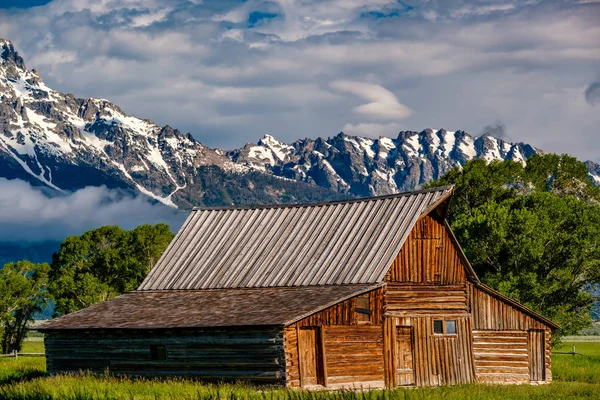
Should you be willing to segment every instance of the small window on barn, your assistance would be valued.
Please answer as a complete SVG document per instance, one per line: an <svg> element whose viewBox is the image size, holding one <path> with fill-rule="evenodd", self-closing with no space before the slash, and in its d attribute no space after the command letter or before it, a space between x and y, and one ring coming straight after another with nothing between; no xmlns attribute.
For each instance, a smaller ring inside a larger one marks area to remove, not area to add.
<svg viewBox="0 0 600 400"><path fill-rule="evenodd" d="M443 321L441 320L434 320L434 333L437 334L443 334Z"/></svg>
<svg viewBox="0 0 600 400"><path fill-rule="evenodd" d="M357 297L356 302L355 311L357 315L357 322L363 324L371 322L371 317L372 311L370 307L370 294L368 293Z"/></svg>
<svg viewBox="0 0 600 400"><path fill-rule="evenodd" d="M150 349L151 360L166 360L167 358L167 351L166 346L162 345L152 345L151 344Z"/></svg>
<svg viewBox="0 0 600 400"><path fill-rule="evenodd" d="M456 334L456 321L452 320L447 320L446 323L446 334Z"/></svg>

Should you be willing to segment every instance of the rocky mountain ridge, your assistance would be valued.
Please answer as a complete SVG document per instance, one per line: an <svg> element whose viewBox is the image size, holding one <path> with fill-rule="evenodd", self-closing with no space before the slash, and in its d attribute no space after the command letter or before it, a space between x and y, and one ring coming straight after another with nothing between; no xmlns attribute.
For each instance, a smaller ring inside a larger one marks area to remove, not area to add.
<svg viewBox="0 0 600 400"><path fill-rule="evenodd" d="M158 126L153 121L129 115L108 100L95 98L83 99L51 89L45 84L37 71L28 69L10 41L0 39L0 177L21 179L53 189L58 193L99 185L140 192L170 206L187 208L193 205L214 205L327 200L341 197L379 195L414 189L473 158L524 162L532 155L542 151L527 144L507 142L489 135L474 137L465 132L427 129L420 132L403 131L395 138L381 137L374 139L339 134L330 138L302 139L288 145L267 134L256 144L248 144L239 149L229 151L207 148L192 137L169 126ZM588 161L589 174L600 184L600 165Z"/></svg>

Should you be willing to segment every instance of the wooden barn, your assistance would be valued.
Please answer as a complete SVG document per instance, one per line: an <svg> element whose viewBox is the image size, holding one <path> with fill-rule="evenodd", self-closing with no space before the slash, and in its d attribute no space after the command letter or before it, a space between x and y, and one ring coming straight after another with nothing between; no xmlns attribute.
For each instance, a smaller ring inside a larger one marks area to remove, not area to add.
<svg viewBox="0 0 600 400"><path fill-rule="evenodd" d="M52 320L39 328L44 334L49 373L80 370L149 376L185 376L207 381L238 381L308 388L353 386L376 387L453 385L476 381L494 383L542 383L551 381L550 337L556 324L480 283L445 219L453 189L449 187L379 197L313 204L194 209L163 256L137 290L92 307Z"/></svg>

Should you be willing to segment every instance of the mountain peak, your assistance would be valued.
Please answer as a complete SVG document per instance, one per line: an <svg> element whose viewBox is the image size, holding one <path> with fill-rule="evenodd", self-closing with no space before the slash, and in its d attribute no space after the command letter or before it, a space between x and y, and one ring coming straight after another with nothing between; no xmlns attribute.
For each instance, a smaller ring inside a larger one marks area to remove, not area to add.
<svg viewBox="0 0 600 400"><path fill-rule="evenodd" d="M265 145L272 144L278 144L282 143L280 142L273 136L269 134L264 134L260 140L259 139L259 144Z"/></svg>
<svg viewBox="0 0 600 400"><path fill-rule="evenodd" d="M22 70L26 69L23 58L21 57L15 49L13 44L10 40L0 38L0 65L4 66L5 63L9 66L13 65L17 68Z"/></svg>

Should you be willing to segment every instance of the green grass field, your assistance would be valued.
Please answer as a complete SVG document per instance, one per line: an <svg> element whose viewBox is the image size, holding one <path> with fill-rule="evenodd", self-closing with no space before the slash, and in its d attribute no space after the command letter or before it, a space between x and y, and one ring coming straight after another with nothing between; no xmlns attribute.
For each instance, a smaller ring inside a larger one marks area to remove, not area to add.
<svg viewBox="0 0 600 400"><path fill-rule="evenodd" d="M206 385L181 379L157 380L129 379L81 374L45 377L45 359L41 357L0 358L0 400L28 399L54 400L117 399L121 400L139 399L157 400L200 399L299 400L339 400L470 399L600 399L600 343L575 343L576 349L580 354L575 356L559 354L553 354L553 383L539 386L523 385L487 385L473 384L453 387L401 389L385 391L373 391L307 392L265 388L259 389L242 385ZM23 352L43 352L43 342L26 342ZM558 351L570 351L573 343L565 343Z"/></svg>

